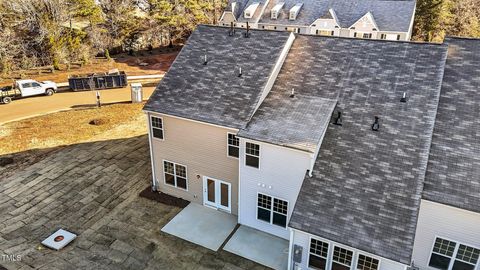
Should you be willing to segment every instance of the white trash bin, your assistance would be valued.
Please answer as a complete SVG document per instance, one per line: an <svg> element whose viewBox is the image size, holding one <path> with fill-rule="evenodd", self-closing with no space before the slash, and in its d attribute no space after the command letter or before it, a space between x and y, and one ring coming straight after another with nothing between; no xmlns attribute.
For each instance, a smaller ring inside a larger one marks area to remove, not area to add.
<svg viewBox="0 0 480 270"><path fill-rule="evenodd" d="M143 95L142 84L140 83L131 83L131 99L132 103L141 103L143 100Z"/></svg>

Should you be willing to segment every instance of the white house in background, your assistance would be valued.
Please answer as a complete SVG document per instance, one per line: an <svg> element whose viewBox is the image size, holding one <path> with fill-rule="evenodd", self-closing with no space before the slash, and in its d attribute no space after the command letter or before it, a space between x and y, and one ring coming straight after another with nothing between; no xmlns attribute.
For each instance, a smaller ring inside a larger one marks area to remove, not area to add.
<svg viewBox="0 0 480 270"><path fill-rule="evenodd" d="M480 236L480 166L478 141L474 130L479 123L480 115L473 100L477 100L475 78L480 76L480 55L473 53L480 50L480 40L448 39L447 45L365 40L294 34L283 31L246 30L215 26L199 26L193 33L168 72L144 107L148 118L154 189L236 216L240 225L256 229L288 243L288 269L353 270L398 270L412 269L479 270ZM377 26L369 14L356 22L356 30ZM454 53L446 62L448 45ZM263 7L261 2L257 2L256 12ZM337 14L328 10L334 22ZM462 119L461 124L451 126L457 119ZM443 154L446 148L452 155Z"/></svg>
<svg viewBox="0 0 480 270"><path fill-rule="evenodd" d="M402 1L390 0L337 0L333 1L301 0L230 0L219 21L219 25L228 26L232 24L236 27L245 28L248 22L250 27L255 28L272 30L289 31L304 34L364 38L369 39L400 40L410 40L412 33L416 4L416 0L406 0Z"/></svg>

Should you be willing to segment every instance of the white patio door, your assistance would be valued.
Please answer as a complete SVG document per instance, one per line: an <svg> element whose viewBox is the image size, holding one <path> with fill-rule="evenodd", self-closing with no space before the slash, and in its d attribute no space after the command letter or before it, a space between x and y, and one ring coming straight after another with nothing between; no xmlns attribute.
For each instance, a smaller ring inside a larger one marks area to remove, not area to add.
<svg viewBox="0 0 480 270"><path fill-rule="evenodd" d="M203 200L205 205L212 207L217 209L226 211L230 213L231 211L231 184L226 182L215 179L208 177L204 177L203 182L204 193Z"/></svg>

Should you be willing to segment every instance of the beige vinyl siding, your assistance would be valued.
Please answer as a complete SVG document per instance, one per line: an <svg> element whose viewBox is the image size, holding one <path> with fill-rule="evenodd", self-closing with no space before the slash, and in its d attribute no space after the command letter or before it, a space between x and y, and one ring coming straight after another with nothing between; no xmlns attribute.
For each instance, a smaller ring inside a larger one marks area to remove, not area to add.
<svg viewBox="0 0 480 270"><path fill-rule="evenodd" d="M165 115L148 113L152 116L162 117L163 121L164 133L164 140L159 140L152 137L152 145L155 173L158 184L159 191L197 203L203 204L203 176L209 177L227 182L231 184L231 207L232 213L236 215L238 212L238 159L227 156L227 132L236 134L237 130L207 124ZM163 161L165 160L187 166L187 175L188 191L170 186L165 184L164 179Z"/></svg>

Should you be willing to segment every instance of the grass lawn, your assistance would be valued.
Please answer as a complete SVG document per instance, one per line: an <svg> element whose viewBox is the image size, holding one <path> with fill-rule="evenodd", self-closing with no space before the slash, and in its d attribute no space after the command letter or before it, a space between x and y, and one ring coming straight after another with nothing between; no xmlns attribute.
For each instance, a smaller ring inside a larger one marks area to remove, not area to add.
<svg viewBox="0 0 480 270"><path fill-rule="evenodd" d="M79 108L67 111L49 114L9 123L0 126L0 155L10 154L35 149L42 149L91 141L106 140L131 137L147 133L145 117L142 111L143 104L131 104L125 103L123 104L104 105L100 108ZM96 124L90 123L96 119Z"/></svg>

